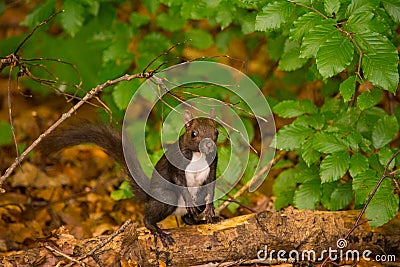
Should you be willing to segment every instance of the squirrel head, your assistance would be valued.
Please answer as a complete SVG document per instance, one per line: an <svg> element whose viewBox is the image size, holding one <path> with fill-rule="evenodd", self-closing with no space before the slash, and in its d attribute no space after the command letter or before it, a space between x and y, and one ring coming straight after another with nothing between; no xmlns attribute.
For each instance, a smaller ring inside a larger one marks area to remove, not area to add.
<svg viewBox="0 0 400 267"><path fill-rule="evenodd" d="M185 132L182 138L182 145L186 148L192 151L196 152L200 152L208 154L216 150L216 143L218 136L218 132L215 121L216 115L214 109L210 109L210 113L208 118L200 117L202 118L193 118L193 117L190 111L186 110L183 118L185 125Z"/></svg>

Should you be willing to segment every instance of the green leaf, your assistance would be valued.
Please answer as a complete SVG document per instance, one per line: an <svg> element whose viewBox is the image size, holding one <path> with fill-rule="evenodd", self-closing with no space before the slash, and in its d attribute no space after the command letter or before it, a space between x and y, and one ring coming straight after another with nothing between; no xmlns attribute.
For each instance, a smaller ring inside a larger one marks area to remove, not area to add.
<svg viewBox="0 0 400 267"><path fill-rule="evenodd" d="M273 187L273 194L276 195L290 191L293 191L296 187L296 181L295 177L297 173L297 171L293 168L282 171L275 180Z"/></svg>
<svg viewBox="0 0 400 267"><path fill-rule="evenodd" d="M162 13L156 17L156 24L162 29L164 29L172 32L177 31L183 28L186 22L186 20L180 16L176 14L170 14Z"/></svg>
<svg viewBox="0 0 400 267"><path fill-rule="evenodd" d="M146 8L149 12L150 14L154 14L156 11L158 7L158 0L145 0L147 1L143 1L142 3Z"/></svg>
<svg viewBox="0 0 400 267"><path fill-rule="evenodd" d="M295 191L293 199L293 203L296 208L303 209L311 209L311 210L315 209L321 198L321 184L319 180L318 179L314 179L306 182L299 186L299 188Z"/></svg>
<svg viewBox="0 0 400 267"><path fill-rule="evenodd" d="M340 88L339 89L342 96L345 102L347 102L351 100L354 93L355 93L356 78L357 77L353 75L348 78L340 84Z"/></svg>
<svg viewBox="0 0 400 267"><path fill-rule="evenodd" d="M280 60L279 61L278 70L289 71L293 71L298 69L302 67L309 60L305 58L300 58L300 47L298 46L299 47L294 47L284 52Z"/></svg>
<svg viewBox="0 0 400 267"><path fill-rule="evenodd" d="M285 126L279 130L275 137L276 145L277 149L289 150L293 150L293 149L301 147L301 146L305 139L313 133L313 131L311 128L304 126L291 124Z"/></svg>
<svg viewBox="0 0 400 267"><path fill-rule="evenodd" d="M112 94L114 101L119 109L122 110L126 109L126 108L130 102L133 95L143 82L138 79L135 79L128 82L121 82L116 85L113 90Z"/></svg>
<svg viewBox="0 0 400 267"><path fill-rule="evenodd" d="M367 157L360 153L355 153L357 154L353 154L350 160L350 168L349 170L350 174L353 178L359 174L369 169L369 163Z"/></svg>
<svg viewBox="0 0 400 267"><path fill-rule="evenodd" d="M331 133L319 132L320 133L316 133L313 137L313 142L312 147L316 150L323 153L333 153L347 150L347 148L344 144L338 137Z"/></svg>
<svg viewBox="0 0 400 267"><path fill-rule="evenodd" d="M270 59L275 61L279 60L282 55L284 51L284 45L287 39L287 36L281 35L277 35L279 36L269 38L268 40L268 44L267 49Z"/></svg>
<svg viewBox="0 0 400 267"><path fill-rule="evenodd" d="M308 166L309 167L313 164L318 162L320 158L321 154L321 153L314 149L313 146L313 138L309 138L309 139L305 141L301 148L301 155L304 161Z"/></svg>
<svg viewBox="0 0 400 267"><path fill-rule="evenodd" d="M148 16L134 12L130 14L129 20L131 24L134 28L138 28L149 23L150 22L150 18ZM157 15L156 21L161 16L165 14L166 13L163 13L158 16Z"/></svg>
<svg viewBox="0 0 400 267"><path fill-rule="evenodd" d="M379 152L379 162L384 166L386 166L393 155L394 154L392 150L389 147L385 146L381 148ZM394 169L393 168L395 164L395 160L392 160L388 168L388 170Z"/></svg>
<svg viewBox="0 0 400 267"><path fill-rule="evenodd" d="M335 189L331 195L331 204L329 208L332 211L334 211L342 209L349 205L353 197L352 182L348 182L344 184Z"/></svg>
<svg viewBox="0 0 400 267"><path fill-rule="evenodd" d="M69 35L73 37L79 31L83 24L85 17L84 18L85 11L83 6L78 2L74 0L65 0L62 7L65 11L60 20L61 20L61 24L64 29Z"/></svg>
<svg viewBox="0 0 400 267"><path fill-rule="evenodd" d="M300 41L303 37L305 35L312 29L317 25L322 24L322 17L316 13L314 12L309 12L304 15L298 18L294 23L290 30L290 38L294 40Z"/></svg>
<svg viewBox="0 0 400 267"><path fill-rule="evenodd" d="M394 21L395 23L399 24L400 22L400 0L383 0L381 1L386 11L391 17Z"/></svg>
<svg viewBox="0 0 400 267"><path fill-rule="evenodd" d="M353 58L354 50L354 46L351 42L347 37L343 37L337 31L337 34L334 34L323 43L320 47L317 53L316 59L317 67L321 75L325 78L331 77L339 73L345 69L351 62Z"/></svg>
<svg viewBox="0 0 400 267"><path fill-rule="evenodd" d="M394 137L395 137L399 130L399 125L395 116L391 116L387 115L380 119L376 122L372 132L372 138L373 146L377 149L378 149L386 145L391 142Z"/></svg>
<svg viewBox="0 0 400 267"><path fill-rule="evenodd" d="M365 12L372 12L379 7L379 0L352 0L350 4L347 9L346 16L348 17L353 14Z"/></svg>
<svg viewBox="0 0 400 267"><path fill-rule="evenodd" d="M366 91L361 94L357 99L357 107L361 109L361 110L365 110L374 106L380 102L382 97L382 90L375 88L374 88L369 91Z"/></svg>
<svg viewBox="0 0 400 267"><path fill-rule="evenodd" d="M202 1L191 0L187 0L182 2L181 7L181 16L187 19L193 19L198 20L206 18L210 15L210 11L213 11L209 9L207 9L206 3Z"/></svg>
<svg viewBox="0 0 400 267"><path fill-rule="evenodd" d="M292 3L285 1L276 1L273 3L271 3L264 7L260 13L256 16L255 31L264 31L278 29L291 17L294 10L294 7Z"/></svg>
<svg viewBox="0 0 400 267"><path fill-rule="evenodd" d="M56 0L48 0L50 1L46 1L42 4L36 5L32 11L26 16L24 21L20 25L27 26L32 28L34 27L46 19L55 12L55 6Z"/></svg>
<svg viewBox="0 0 400 267"><path fill-rule="evenodd" d="M365 213L366 217L369 221L370 227L374 228L382 225L394 218L398 211L399 203L399 196L393 193L394 188L387 178L381 185L372 199L367 208Z"/></svg>
<svg viewBox="0 0 400 267"><path fill-rule="evenodd" d="M0 120L0 146L7 145L11 144L13 140L12 139L12 133L10 124L7 122Z"/></svg>
<svg viewBox="0 0 400 267"><path fill-rule="evenodd" d="M290 118L297 117L306 113L316 113L318 110L312 102L308 100L294 101L296 100L286 100L281 102L273 107L273 112L283 118Z"/></svg>
<svg viewBox="0 0 400 267"><path fill-rule="evenodd" d="M341 5L340 0L324 0L324 7L325 11L328 16L334 15L339 11L340 5Z"/></svg>
<svg viewBox="0 0 400 267"><path fill-rule="evenodd" d="M295 168L296 172L295 181L296 179L297 184L301 184L309 181L316 180L320 181L319 176L319 168L315 165L311 165L313 166L309 167L302 163L298 163Z"/></svg>
<svg viewBox="0 0 400 267"><path fill-rule="evenodd" d="M322 161L320 167L320 174L322 183L328 182L332 182L338 180L344 176L344 175L347 171L349 167L350 161L350 157L348 152L346 151L339 151L341 152L336 152L325 157Z"/></svg>
<svg viewBox="0 0 400 267"><path fill-rule="evenodd" d="M373 170L369 169L367 169L367 170L355 176L353 179L352 187L355 192L356 195L355 202L356 205L364 204L368 198L373 189L376 185L379 180L379 178L377 174Z"/></svg>
<svg viewBox="0 0 400 267"><path fill-rule="evenodd" d="M275 209L278 210L291 204L292 205L294 192L296 188L296 181L295 177L296 173L296 170L292 168L281 172L275 180L273 187L273 193L276 197L276 200L274 204Z"/></svg>
<svg viewBox="0 0 400 267"><path fill-rule="evenodd" d="M346 22L345 28L348 32L361 33L369 31L376 32L379 26L373 12L365 12L361 13L357 13L350 16L347 23Z"/></svg>
<svg viewBox="0 0 400 267"><path fill-rule="evenodd" d="M365 77L374 85L394 93L396 92L399 81L398 64L399 57L396 48L386 37L374 32L366 32L354 35L354 39L364 52L362 60L362 67Z"/></svg>
<svg viewBox="0 0 400 267"><path fill-rule="evenodd" d="M198 49L205 49L209 47L213 44L213 39L210 33L204 30L200 29L191 29L186 32L186 35L188 39L191 39L191 42L189 44Z"/></svg>
<svg viewBox="0 0 400 267"><path fill-rule="evenodd" d="M119 187L120 188L116 190L111 193L111 198L116 201L119 200L131 198L134 196L132 192L128 181L123 181Z"/></svg>
<svg viewBox="0 0 400 267"><path fill-rule="evenodd" d="M333 26L336 25L336 21L332 19L325 19L321 25L318 25L313 28L309 30L308 34L304 35L300 51L300 57L307 58L316 57L318 51L320 47L326 40L330 38L331 35L337 33L337 29Z"/></svg>

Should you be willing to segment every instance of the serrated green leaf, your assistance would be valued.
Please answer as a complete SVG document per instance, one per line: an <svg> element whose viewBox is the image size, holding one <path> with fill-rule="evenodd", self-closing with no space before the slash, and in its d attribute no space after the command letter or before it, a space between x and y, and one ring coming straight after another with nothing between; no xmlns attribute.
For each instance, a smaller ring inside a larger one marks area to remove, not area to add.
<svg viewBox="0 0 400 267"><path fill-rule="evenodd" d="M213 44L213 39L210 33L204 30L200 29L191 29L186 32L186 37L191 40L189 44L195 48L200 49L205 49L209 47Z"/></svg>
<svg viewBox="0 0 400 267"><path fill-rule="evenodd" d="M299 186L299 188L295 191L293 199L293 203L296 208L303 209L311 209L311 210L315 209L321 198L321 185L320 180L316 179L314 180L308 181Z"/></svg>
<svg viewBox="0 0 400 267"><path fill-rule="evenodd" d="M243 15L238 18L236 18L240 20L241 32L244 34L249 34L255 31L255 27L256 13L254 12L250 12L252 13L245 12Z"/></svg>
<svg viewBox="0 0 400 267"><path fill-rule="evenodd" d="M26 26L33 28L34 27L46 19L55 12L55 6L56 0L48 0L50 1L46 1L42 4L36 5L32 11L27 15L21 25Z"/></svg>
<svg viewBox="0 0 400 267"><path fill-rule="evenodd" d="M285 126L279 130L275 137L276 146L278 149L291 150L301 147L301 146L305 139L313 133L313 131L311 128L304 126L291 124L286 126Z"/></svg>
<svg viewBox="0 0 400 267"><path fill-rule="evenodd" d="M279 210L292 204L293 202L294 191L287 191L289 192L282 193L278 195L276 195L276 199L274 203L274 206L275 210Z"/></svg>
<svg viewBox="0 0 400 267"><path fill-rule="evenodd" d="M364 52L362 60L362 67L365 77L374 85L394 93L396 92L399 81L398 66L398 59L399 61L398 53L395 47L386 37L374 32L366 32L354 35L354 39Z"/></svg>
<svg viewBox="0 0 400 267"><path fill-rule="evenodd" d="M279 103L273 107L273 112L283 118L291 118L296 117L302 115L306 113L314 113L318 111L318 110L312 102L308 100L297 101L293 100L286 100Z"/></svg>
<svg viewBox="0 0 400 267"><path fill-rule="evenodd" d="M376 185L379 180L379 178L377 174L373 170L369 169L365 171L360 173L353 178L353 184L352 182L353 191L354 191L356 195L355 202L356 205L363 204L365 203L373 189Z"/></svg>
<svg viewBox="0 0 400 267"><path fill-rule="evenodd" d="M289 50L284 52L280 60L279 61L278 70L289 71L293 71L298 69L302 67L309 60L305 58L300 58L300 47L293 47L293 48Z"/></svg>
<svg viewBox="0 0 400 267"><path fill-rule="evenodd" d="M378 149L386 145L391 142L394 137L395 137L399 130L399 125L395 116L391 116L387 115L380 119L376 122L372 132L372 141L375 148Z"/></svg>
<svg viewBox="0 0 400 267"><path fill-rule="evenodd" d="M348 17L353 14L365 12L372 12L379 7L379 0L352 0L350 4L347 8L346 16Z"/></svg>
<svg viewBox="0 0 400 267"><path fill-rule="evenodd" d="M134 28L138 28L149 23L150 22L150 18L148 16L134 12L133 11L130 15L129 20L131 24ZM158 16L157 15L156 21L161 16L165 14L166 13L163 13Z"/></svg>
<svg viewBox="0 0 400 267"><path fill-rule="evenodd" d="M180 16L163 13L156 17L156 24L162 29L164 29L173 32L182 29L185 24L186 20Z"/></svg>
<svg viewBox="0 0 400 267"><path fill-rule="evenodd" d="M2 121L0 119L0 146L5 145L7 145L12 143L12 133L10 124L8 122Z"/></svg>
<svg viewBox="0 0 400 267"><path fill-rule="evenodd" d="M317 25L321 24L322 22L322 17L317 14L314 12L309 12L304 15L298 18L294 23L290 30L290 38L294 40L300 41L303 37L305 35L312 29Z"/></svg>
<svg viewBox="0 0 400 267"><path fill-rule="evenodd" d="M112 93L113 98L115 103L120 110L122 110L126 109L126 108L130 102L132 97L136 91L140 86L142 82L138 79L135 79L128 82L121 82L116 85Z"/></svg>
<svg viewBox="0 0 400 267"><path fill-rule="evenodd" d="M347 102L351 100L354 93L355 93L356 78L357 77L353 75L348 78L340 84L340 88L339 89L342 96L345 102Z"/></svg>
<svg viewBox="0 0 400 267"><path fill-rule="evenodd" d="M399 203L399 196L393 193L394 189L391 183L386 179L381 185L372 199L367 208L365 214L368 220L371 227L374 228L382 225L394 218L398 211Z"/></svg>
<svg viewBox="0 0 400 267"><path fill-rule="evenodd" d="M359 144L361 143L363 139L362 135L358 132L357 131L353 131L353 132L346 136L346 143L349 148L354 151L358 151L360 148L359 149Z"/></svg>
<svg viewBox="0 0 400 267"><path fill-rule="evenodd" d="M327 208L332 211L336 211L344 208L348 205L349 205L353 197L352 182L348 182L341 185L334 190L331 195L330 204Z"/></svg>
<svg viewBox="0 0 400 267"><path fill-rule="evenodd" d="M198 20L203 19L208 17L210 12L212 11L213 13L213 10L207 9L206 3L202 1L197 1L193 0L191 1L184 1L180 4L181 6L181 14L183 18L190 19L194 19Z"/></svg>
<svg viewBox="0 0 400 267"><path fill-rule="evenodd" d="M350 159L349 153L346 151L339 151L341 152L336 152L331 154L327 156L321 161L320 170L320 174L322 183L328 182L332 182L338 180L343 177L343 176L347 171L349 169Z"/></svg>
<svg viewBox="0 0 400 267"><path fill-rule="evenodd" d="M379 27L380 26L376 24L378 23L376 20L373 12L364 12L362 13L357 13L350 16L347 23L346 24L346 30L350 32L358 33L362 33L367 31L371 31L375 32L377 27Z"/></svg>
<svg viewBox="0 0 400 267"><path fill-rule="evenodd" d="M283 35L279 35L274 38L269 38L268 43L267 49L270 59L275 61L279 60L282 55L284 51L284 45L288 38L287 36Z"/></svg>
<svg viewBox="0 0 400 267"><path fill-rule="evenodd" d="M394 21L395 23L399 24L400 22L400 0L382 0L383 5L386 11L391 17Z"/></svg>
<svg viewBox="0 0 400 267"><path fill-rule="evenodd" d="M145 0L147 1L143 1L142 3L146 8L149 12L150 14L154 14L156 11L158 7L158 0Z"/></svg>
<svg viewBox="0 0 400 267"><path fill-rule="evenodd" d="M323 20L323 24L316 26L309 31L304 37L301 46L300 53L300 57L307 58L316 57L318 51L320 47L326 40L330 38L331 35L337 33L337 29L333 26L336 24L336 21L331 19Z"/></svg>
<svg viewBox="0 0 400 267"><path fill-rule="evenodd" d="M374 88L369 91L366 91L361 94L357 99L357 107L361 109L361 110L365 110L374 106L379 103L382 97L382 91L379 89Z"/></svg>
<svg viewBox="0 0 400 267"><path fill-rule="evenodd" d="M295 180L297 184L304 183L309 181L318 180L319 182L319 168L315 165L313 165L309 167L303 163L300 163L296 165L295 169L296 171Z"/></svg>
<svg viewBox="0 0 400 267"><path fill-rule="evenodd" d="M293 191L296 187L296 181L295 177L297 173L297 171L293 168L282 171L275 180L273 187L273 194L276 195L290 191Z"/></svg>
<svg viewBox="0 0 400 267"><path fill-rule="evenodd" d="M353 58L354 50L354 46L351 42L347 37L342 37L337 31L337 34L334 34L323 43L320 47L317 53L316 59L317 67L320 73L324 78L328 78L333 76L343 71L351 62Z"/></svg>
<svg viewBox="0 0 400 267"><path fill-rule="evenodd" d="M83 24L84 18L84 13L85 11L83 6L78 2L74 0L65 0L62 7L65 11L60 20L61 20L61 24L63 28L69 35L73 37L79 31Z"/></svg>
<svg viewBox="0 0 400 267"><path fill-rule="evenodd" d="M312 147L312 138L309 138L302 146L301 151L301 155L304 161L309 167L313 164L318 162L320 158L321 154L321 153L316 150Z"/></svg>
<svg viewBox="0 0 400 267"><path fill-rule="evenodd" d="M256 16L255 31L264 31L277 29L281 27L291 16L294 10L294 7L292 3L285 1L276 1L273 3L271 3L264 7L260 13Z"/></svg>
<svg viewBox="0 0 400 267"><path fill-rule="evenodd" d="M235 5L233 5L230 3L226 2L222 2L216 9L217 11L215 15L215 21L220 25L221 29L224 29L230 25L235 17L233 16L237 14L237 13Z"/></svg>
<svg viewBox="0 0 400 267"><path fill-rule="evenodd" d="M325 11L328 16L335 15L339 11L340 5L341 5L340 0L324 0L324 7Z"/></svg>
<svg viewBox="0 0 400 267"><path fill-rule="evenodd" d="M316 150L323 153L333 153L347 150L347 148L342 141L337 138L334 134L322 132L318 132L320 133L316 133L313 137L313 142L312 147Z"/></svg>
<svg viewBox="0 0 400 267"><path fill-rule="evenodd" d="M350 168L349 170L350 174L353 178L359 174L365 171L369 168L369 163L367 157L360 153L355 153L357 154L353 154L350 160Z"/></svg>
<svg viewBox="0 0 400 267"><path fill-rule="evenodd" d="M392 150L389 147L385 146L381 148L379 152L379 162L384 166L386 166L393 155L394 154ZM395 160L392 160L388 168L388 170L394 169L393 168L395 164Z"/></svg>

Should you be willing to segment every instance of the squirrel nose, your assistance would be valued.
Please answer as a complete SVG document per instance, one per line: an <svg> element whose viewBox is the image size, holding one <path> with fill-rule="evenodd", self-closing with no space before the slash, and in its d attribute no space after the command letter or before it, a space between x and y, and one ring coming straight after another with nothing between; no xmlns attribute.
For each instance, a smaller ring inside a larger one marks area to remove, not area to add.
<svg viewBox="0 0 400 267"><path fill-rule="evenodd" d="M200 141L199 146L199 151L203 153L208 154L213 152L216 151L216 146L214 142L211 138L204 138L204 139Z"/></svg>

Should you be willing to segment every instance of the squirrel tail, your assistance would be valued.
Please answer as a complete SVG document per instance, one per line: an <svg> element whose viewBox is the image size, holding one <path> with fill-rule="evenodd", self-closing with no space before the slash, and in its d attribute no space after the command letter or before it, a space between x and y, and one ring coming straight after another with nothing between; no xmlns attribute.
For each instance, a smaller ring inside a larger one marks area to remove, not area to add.
<svg viewBox="0 0 400 267"><path fill-rule="evenodd" d="M68 147L86 143L92 143L97 145L103 149L106 153L123 166L128 176L135 198L140 201L145 201L148 199L147 190L142 189L135 180L139 179L144 182L148 190L150 181L141 168L133 147L128 147L129 151L126 153L128 158L125 159L121 135L114 129L104 124L82 123L78 125L73 125L54 132L42 140L38 147L42 154L48 155ZM131 168L129 168L125 160L129 161Z"/></svg>

